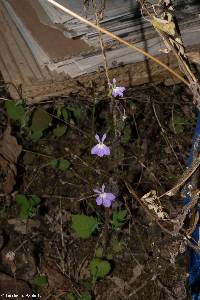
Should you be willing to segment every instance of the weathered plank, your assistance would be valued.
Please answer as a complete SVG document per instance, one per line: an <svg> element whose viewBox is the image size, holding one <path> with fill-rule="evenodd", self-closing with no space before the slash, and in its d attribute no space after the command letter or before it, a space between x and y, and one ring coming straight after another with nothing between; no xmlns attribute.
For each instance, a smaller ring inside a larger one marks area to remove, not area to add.
<svg viewBox="0 0 200 300"><path fill-rule="evenodd" d="M22 36L19 31L16 25L12 20L8 13L7 9L1 3L1 11L3 15L2 19L7 27L10 31L10 35L8 35L6 36L6 40L8 40L14 38L15 40L16 46L18 46L20 52L24 57L26 64L29 65L30 68L34 78L37 79L44 79L44 78L41 73L40 70L39 66L37 65L32 53L31 52ZM24 49L23 50L23 51L20 50Z"/></svg>
<svg viewBox="0 0 200 300"><path fill-rule="evenodd" d="M15 53L15 57L14 61L16 61L17 65L17 69L20 74L21 74L21 78L25 83L26 84L30 84L32 76L33 77L34 76L31 70L27 65L27 62L23 54L17 44L14 36L10 28L8 23L2 22L3 19L6 20L5 15L4 17L2 11L0 11L0 24L1 38L1 42L5 44L3 45L7 44L7 48L9 52L10 53L14 52ZM6 43L4 40L4 35L6 39ZM4 49L2 46L1 44L2 49ZM12 66L13 68L13 64L12 62ZM26 76L23 75L26 74ZM3 35L2 33L3 31Z"/></svg>

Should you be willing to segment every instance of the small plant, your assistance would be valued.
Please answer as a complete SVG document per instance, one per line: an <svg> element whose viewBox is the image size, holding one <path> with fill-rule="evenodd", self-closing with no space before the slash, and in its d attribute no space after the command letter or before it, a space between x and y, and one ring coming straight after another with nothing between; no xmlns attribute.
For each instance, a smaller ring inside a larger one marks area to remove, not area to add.
<svg viewBox="0 0 200 300"><path fill-rule="evenodd" d="M48 284L48 277L44 275L39 275L35 277L33 281L33 283L39 287L42 287Z"/></svg>
<svg viewBox="0 0 200 300"><path fill-rule="evenodd" d="M64 135L67 129L66 126L61 125L57 125L56 128L53 129L53 133L54 137L60 137Z"/></svg>
<svg viewBox="0 0 200 300"><path fill-rule="evenodd" d="M77 122L79 122L81 115L81 111L80 107L67 107L67 110L71 112Z"/></svg>
<svg viewBox="0 0 200 300"><path fill-rule="evenodd" d="M45 111L37 109L38 110L35 110L32 117L31 132L31 137L33 141L37 141L42 137L43 133L44 130L48 128L51 123L52 119L52 117Z"/></svg>
<svg viewBox="0 0 200 300"><path fill-rule="evenodd" d="M95 253L95 257L100 258L104 257L103 256L103 248L100 247L96 249Z"/></svg>
<svg viewBox="0 0 200 300"><path fill-rule="evenodd" d="M187 117L183 117L175 114L174 116L173 114L173 118L171 118L170 124L170 128L175 134L179 134L184 132L185 126L186 126L191 123L190 122Z"/></svg>
<svg viewBox="0 0 200 300"><path fill-rule="evenodd" d="M69 300L77 300L77 297L72 293L70 293L68 294L66 299Z"/></svg>
<svg viewBox="0 0 200 300"><path fill-rule="evenodd" d="M113 213L111 222L112 226L112 228L116 230L116 229L121 228L124 224L126 220L127 216L127 210L125 209L126 210L121 210L114 212Z"/></svg>
<svg viewBox="0 0 200 300"><path fill-rule="evenodd" d="M91 294L88 292L84 292L79 299L80 300L91 300L92 298Z"/></svg>
<svg viewBox="0 0 200 300"><path fill-rule="evenodd" d="M62 117L66 123L68 121L69 115L67 110L64 106L60 105L57 107L57 117L60 118Z"/></svg>
<svg viewBox="0 0 200 300"><path fill-rule="evenodd" d="M41 200L40 199L40 198L35 195L31 196L31 197L29 200L25 195L21 194L17 194L15 198L16 202L20 205L20 218L23 219L28 219L28 218L33 216L36 213L37 207Z"/></svg>
<svg viewBox="0 0 200 300"><path fill-rule="evenodd" d="M22 125L23 124L25 116L25 110L22 104L21 103L17 103L13 101L6 101L5 104L6 111L10 119L14 121L20 121Z"/></svg>
<svg viewBox="0 0 200 300"><path fill-rule="evenodd" d="M109 261L99 258L94 258L90 263L90 267L89 265L90 271L92 276L94 281L95 281L100 278L105 278L108 273L109 273L111 269L111 265L110 265Z"/></svg>
<svg viewBox="0 0 200 300"><path fill-rule="evenodd" d="M92 234L98 227L98 223L97 219L91 216L82 215L76 214L78 215L72 215L72 227L76 233L79 237L85 239L89 238Z"/></svg>
<svg viewBox="0 0 200 300"><path fill-rule="evenodd" d="M61 171L63 171L67 170L70 166L71 165L70 161L69 161L65 159L54 159L50 161L50 165L53 169L57 169Z"/></svg>
<svg viewBox="0 0 200 300"><path fill-rule="evenodd" d="M76 297L73 293L69 293L67 296L67 300L91 300L92 298L90 293L88 292L84 292L80 297Z"/></svg>

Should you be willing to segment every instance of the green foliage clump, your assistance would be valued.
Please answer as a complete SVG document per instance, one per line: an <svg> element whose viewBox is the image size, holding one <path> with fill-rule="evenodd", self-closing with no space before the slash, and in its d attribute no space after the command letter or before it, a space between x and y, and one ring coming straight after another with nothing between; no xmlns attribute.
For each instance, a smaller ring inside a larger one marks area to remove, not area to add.
<svg viewBox="0 0 200 300"><path fill-rule="evenodd" d="M81 296L77 298L73 293L69 293L67 296L67 300L91 300L92 298L90 293L88 292L83 292Z"/></svg>
<svg viewBox="0 0 200 300"><path fill-rule="evenodd" d="M88 292L84 292L79 299L80 300L91 300L92 298L90 293Z"/></svg>
<svg viewBox="0 0 200 300"><path fill-rule="evenodd" d="M103 248L99 247L100 248L97 248L95 252L95 256L98 258L102 258L103 256Z"/></svg>
<svg viewBox="0 0 200 300"><path fill-rule="evenodd" d="M15 102L13 101L6 101L5 104L6 111L10 119L14 121L20 121L21 123L22 124L24 120L25 115L25 111L23 105Z"/></svg>
<svg viewBox="0 0 200 300"><path fill-rule="evenodd" d="M53 169L57 169L61 171L63 171L67 170L70 166L71 165L70 161L69 161L65 159L54 159L50 161L50 164Z"/></svg>
<svg viewBox="0 0 200 300"><path fill-rule="evenodd" d="M52 117L45 111L37 109L38 110L35 110L32 117L31 132L31 137L33 141L37 141L38 140L42 137L43 133L44 130L48 128L52 121Z"/></svg>
<svg viewBox="0 0 200 300"><path fill-rule="evenodd" d="M39 287L42 287L48 284L48 277L44 275L39 275L35 277L33 281L33 283Z"/></svg>
<svg viewBox="0 0 200 300"><path fill-rule="evenodd" d="M127 215L127 211L125 208L124 210L120 210L115 212L113 212L111 223L112 223L112 228L115 229L121 228L124 224L126 220Z"/></svg>
<svg viewBox="0 0 200 300"><path fill-rule="evenodd" d="M67 110L71 112L78 123L79 119L80 121L81 113L81 109L78 107L67 107Z"/></svg>
<svg viewBox="0 0 200 300"><path fill-rule="evenodd" d="M15 198L16 202L20 205L20 218L23 219L28 219L28 218L33 216L36 212L37 207L41 200L38 196L35 195L31 196L28 200L27 197L25 195L21 194L17 194Z"/></svg>
<svg viewBox="0 0 200 300"><path fill-rule="evenodd" d="M54 137L60 137L64 135L67 129L66 126L61 125L57 125L56 128L53 129L53 133Z"/></svg>
<svg viewBox="0 0 200 300"><path fill-rule="evenodd" d="M175 134L179 134L184 132L186 126L190 124L190 122L187 117L183 117L176 114L175 113L171 119L170 124L170 128Z"/></svg>
<svg viewBox="0 0 200 300"><path fill-rule="evenodd" d="M85 239L89 238L92 234L98 227L98 223L97 219L91 216L82 215L76 214L78 215L72 215L72 227L76 233L79 237Z"/></svg>
<svg viewBox="0 0 200 300"><path fill-rule="evenodd" d="M109 261L99 258L95 258L90 262L90 266L89 266L91 274L93 278L94 279L105 278L108 273L109 273L111 269L111 265L110 265Z"/></svg>

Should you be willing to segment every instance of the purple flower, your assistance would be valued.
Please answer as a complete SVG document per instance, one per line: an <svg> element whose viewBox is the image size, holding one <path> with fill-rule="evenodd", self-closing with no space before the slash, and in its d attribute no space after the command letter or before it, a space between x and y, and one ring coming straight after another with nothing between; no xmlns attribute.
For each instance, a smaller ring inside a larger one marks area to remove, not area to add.
<svg viewBox="0 0 200 300"><path fill-rule="evenodd" d="M99 135L96 134L95 137L98 142L98 144L94 146L91 150L91 154L94 155L98 155L96 156L103 157L105 154L106 156L110 155L110 151L109 147L108 147L103 143L106 138L106 134L105 133L100 141L100 139Z"/></svg>
<svg viewBox="0 0 200 300"><path fill-rule="evenodd" d="M120 96L118 97L123 97L123 94L125 90L125 87L120 87L122 86L118 87L116 85L116 80L117 79L113 78L113 83L111 84L112 90L112 95L115 97Z"/></svg>
<svg viewBox="0 0 200 300"><path fill-rule="evenodd" d="M105 185L103 184L101 189L100 190L94 189L94 192L98 194L98 198L97 196L96 201L97 205L103 205L105 207L110 207L112 203L112 201L114 201L116 197L114 194L105 192Z"/></svg>

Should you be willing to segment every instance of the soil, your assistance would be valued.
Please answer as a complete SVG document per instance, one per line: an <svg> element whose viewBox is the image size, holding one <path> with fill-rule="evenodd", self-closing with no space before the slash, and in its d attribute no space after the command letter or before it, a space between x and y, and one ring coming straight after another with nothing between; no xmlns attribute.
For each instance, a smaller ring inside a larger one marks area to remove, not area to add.
<svg viewBox="0 0 200 300"><path fill-rule="evenodd" d="M27 134L26 128L21 127L17 121L10 121L12 128L12 134L23 148L17 162L17 177L12 193L8 194L1 190L0 212L1 216L0 247L1 251L0 278L0 292L9 293L9 287L7 279L14 280L14 284L22 282L41 299L85 299L116 300L127 299L139 300L190 299L190 293L187 284L187 254L183 240L164 231L155 220L136 199L127 185L140 197L154 189L160 196L173 186L184 171L194 129L196 112L189 91L180 85L172 87L151 84L128 89L124 97L116 100L114 117L117 121L113 122L112 106L109 97L94 94L96 103L94 112L94 102L80 97L53 99L47 103L28 108L29 113L39 108L55 116L41 138L34 143ZM75 213L96 217L101 221L96 231L88 239L81 239L72 228L72 217ZM20 219L20 208L15 199L17 192L26 196L37 195L41 200L35 212L24 221ZM101 257L109 262L111 270L105 277L94 280L90 272L90 262L96 255L99 248L103 251ZM96 205L93 189L103 185L117 197L110 209ZM160 199L163 208L171 219L182 209L182 199L180 194L173 197L164 196ZM100 135L107 133L105 144L110 147L111 156L102 158L91 155L91 148L96 144L95 133ZM116 230L111 225L112 212L127 209L127 218ZM48 161L60 158L68 160L71 165L65 170L53 168ZM65 134L58 138L53 135L53 130L60 122L67 127ZM67 123L57 114L59 105L70 108ZM47 275L48 283L41 286L35 283L35 277ZM1 111L5 110L4 105L9 96L5 94L5 89L1 87ZM90 293L91 298L80 298L86 292ZM8 253L15 253L15 259L8 259ZM78 107L82 113L78 116L73 111ZM160 224L169 229L167 222L161 220ZM1 124L1 133L6 124ZM22 295L23 288L17 292Z"/></svg>

